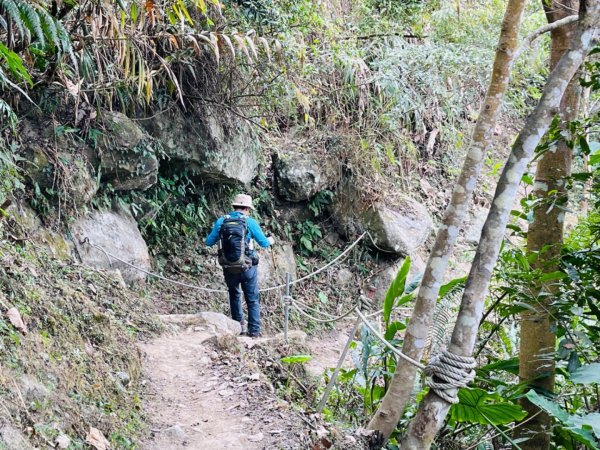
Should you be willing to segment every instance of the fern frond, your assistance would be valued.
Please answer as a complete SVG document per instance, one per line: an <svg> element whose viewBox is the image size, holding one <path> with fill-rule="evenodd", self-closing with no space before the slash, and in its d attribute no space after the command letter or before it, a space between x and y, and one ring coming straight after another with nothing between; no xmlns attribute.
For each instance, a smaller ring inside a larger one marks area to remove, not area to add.
<svg viewBox="0 0 600 450"><path fill-rule="evenodd" d="M55 21L56 30L58 39L57 42L61 45L56 45L62 53L69 53L72 49L70 38L68 33L64 27L59 21Z"/></svg>
<svg viewBox="0 0 600 450"><path fill-rule="evenodd" d="M28 33L22 21L19 8L14 0L0 0L0 8L6 16L11 18L13 23L17 28L22 39L26 40L25 39Z"/></svg>
<svg viewBox="0 0 600 450"><path fill-rule="evenodd" d="M73 64L73 68L77 69L78 65L77 60L73 51L72 43L69 34L60 21L54 21L56 28L58 38L58 42L60 42L60 46L56 47L60 50L60 53L69 55Z"/></svg>
<svg viewBox="0 0 600 450"><path fill-rule="evenodd" d="M35 35L35 36L42 46L46 45L45 44L45 39L40 20L38 13L32 6L27 3L23 2L18 5L20 12L20 16L25 26L29 32L31 38L31 34Z"/></svg>
<svg viewBox="0 0 600 450"><path fill-rule="evenodd" d="M57 28L55 24L54 19L46 10L40 8L38 11L38 16L39 14L42 29L47 41L54 47L59 47L60 43L57 31Z"/></svg>

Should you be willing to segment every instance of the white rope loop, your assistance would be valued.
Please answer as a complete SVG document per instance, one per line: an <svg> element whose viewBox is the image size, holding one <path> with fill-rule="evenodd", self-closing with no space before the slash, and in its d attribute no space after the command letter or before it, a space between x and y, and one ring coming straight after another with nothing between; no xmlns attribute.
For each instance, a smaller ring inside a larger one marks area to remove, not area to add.
<svg viewBox="0 0 600 450"><path fill-rule="evenodd" d="M455 404L459 402L457 394L458 388L465 387L474 380L476 363L474 358L470 356L467 357L454 354L445 349L441 353L432 357L428 365L425 367L424 372L428 377L427 384L439 397L451 404Z"/></svg>

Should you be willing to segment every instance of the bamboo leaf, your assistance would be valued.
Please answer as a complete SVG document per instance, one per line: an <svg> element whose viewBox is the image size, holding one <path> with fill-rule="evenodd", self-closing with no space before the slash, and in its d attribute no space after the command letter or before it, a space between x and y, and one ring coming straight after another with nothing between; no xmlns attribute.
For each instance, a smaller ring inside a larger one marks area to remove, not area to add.
<svg viewBox="0 0 600 450"><path fill-rule="evenodd" d="M245 38L246 41L251 50L253 56L256 61L258 59L258 55L253 39L252 41L252 37L250 35L246 35Z"/></svg>
<svg viewBox="0 0 600 450"><path fill-rule="evenodd" d="M219 36L224 40L228 47L231 53L232 57L234 57L235 59L236 54L235 49L231 40L228 35L222 34Z"/></svg>
<svg viewBox="0 0 600 450"><path fill-rule="evenodd" d="M252 59L245 43L241 36L239 34L235 33L233 36L237 43L240 49L245 55L249 63L252 63Z"/></svg>

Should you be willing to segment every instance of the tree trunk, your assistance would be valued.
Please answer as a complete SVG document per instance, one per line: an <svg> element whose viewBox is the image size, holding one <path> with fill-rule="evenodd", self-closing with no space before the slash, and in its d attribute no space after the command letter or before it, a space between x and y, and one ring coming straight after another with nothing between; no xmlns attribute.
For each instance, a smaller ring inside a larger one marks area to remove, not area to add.
<svg viewBox="0 0 600 450"><path fill-rule="evenodd" d="M503 21L489 87L477 120L468 152L461 172L429 258L415 303L412 316L405 334L402 352L416 360L420 360L424 351L426 338L432 323L433 312L449 259L471 201L473 191L480 173L483 159L492 146L494 127L510 77L511 69L518 43L518 37L525 0L509 0ZM400 361L397 366L389 388L378 410L368 425L368 429L378 431L382 442L386 441L395 428L413 391L416 370L414 366Z"/></svg>
<svg viewBox="0 0 600 450"><path fill-rule="evenodd" d="M532 267L546 273L558 270L558 261L563 241L564 208L568 199L564 180L571 172L572 151L562 140L554 151L548 151L538 160L533 194L540 202L533 212L534 219L528 230L527 239L527 251L539 253ZM535 287L536 302L531 305L536 309L535 313L529 310L521 314L521 330L519 375L521 382L527 383L529 387L540 388L550 392L554 390L555 379L554 375L555 369L554 355L556 342L556 334L553 330L554 324L550 313L551 305L556 288L552 281ZM529 419L525 425L516 429L516 438L530 438L520 445L523 450L549 449L551 417L523 397L519 402L527 412ZM579 109L580 90L578 77L576 75L571 81L561 102L559 112L563 126L577 117ZM554 69L561 57L568 49L575 26L569 25L551 31L551 53L550 68ZM553 23L571 14L573 9L579 7L579 0L553 0L550 5L545 5L548 22ZM552 196L556 204L551 208L547 201Z"/></svg>
<svg viewBox="0 0 600 450"><path fill-rule="evenodd" d="M527 119L523 129L514 144L497 186L492 205L482 232L481 238L463 295L460 309L451 340L449 351L460 356L470 356L472 353L492 272L495 265L510 213L521 178L539 142L548 129L553 117L558 110L565 90L595 42L600 14L600 0L582 2L579 25L569 50L562 58L548 79L540 102ZM450 405L430 391L420 404L416 415L409 425L408 433L403 440L401 449L428 450L435 436L443 424Z"/></svg>

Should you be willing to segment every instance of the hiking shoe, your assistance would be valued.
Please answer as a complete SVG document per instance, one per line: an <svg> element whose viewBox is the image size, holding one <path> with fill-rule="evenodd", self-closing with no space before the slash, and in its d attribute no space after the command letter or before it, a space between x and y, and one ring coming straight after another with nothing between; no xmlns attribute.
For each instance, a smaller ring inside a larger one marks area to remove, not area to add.
<svg viewBox="0 0 600 450"><path fill-rule="evenodd" d="M248 334L247 325L245 321L242 321L240 322L241 328L240 336L245 336Z"/></svg>
<svg viewBox="0 0 600 450"><path fill-rule="evenodd" d="M259 332L250 332L246 335L252 338L258 338L262 337L262 334Z"/></svg>

